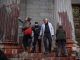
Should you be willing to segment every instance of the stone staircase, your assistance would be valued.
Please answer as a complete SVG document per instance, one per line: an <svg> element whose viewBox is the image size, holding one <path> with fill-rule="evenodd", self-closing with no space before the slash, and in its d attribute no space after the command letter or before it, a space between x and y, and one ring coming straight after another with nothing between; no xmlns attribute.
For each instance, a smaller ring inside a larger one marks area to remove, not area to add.
<svg viewBox="0 0 80 60"><path fill-rule="evenodd" d="M46 54L40 53L31 53L24 52L20 53L9 59L12 60L76 60L75 57L67 56L69 57L57 57L56 58L55 53Z"/></svg>
<svg viewBox="0 0 80 60"><path fill-rule="evenodd" d="M40 53L30 53L24 52L23 47L22 46L11 43L5 43L3 44L4 43L0 44L2 46L4 46L2 48L4 52L9 59L10 60L76 60L75 57L70 56L66 57L58 57L54 56L56 55L56 51L55 53L54 51L48 54Z"/></svg>

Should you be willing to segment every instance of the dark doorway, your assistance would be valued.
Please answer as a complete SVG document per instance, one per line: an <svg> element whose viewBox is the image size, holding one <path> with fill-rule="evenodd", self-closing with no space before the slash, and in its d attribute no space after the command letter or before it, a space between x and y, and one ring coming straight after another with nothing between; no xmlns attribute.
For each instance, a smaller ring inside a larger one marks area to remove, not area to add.
<svg viewBox="0 0 80 60"><path fill-rule="evenodd" d="M76 40L77 40L79 45L80 45L80 5L72 5L73 9L73 17L75 30Z"/></svg>

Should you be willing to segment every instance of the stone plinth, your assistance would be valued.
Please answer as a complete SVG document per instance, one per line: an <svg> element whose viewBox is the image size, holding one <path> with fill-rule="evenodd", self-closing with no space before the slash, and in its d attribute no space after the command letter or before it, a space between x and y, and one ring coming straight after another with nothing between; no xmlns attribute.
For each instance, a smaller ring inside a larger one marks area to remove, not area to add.
<svg viewBox="0 0 80 60"><path fill-rule="evenodd" d="M2 48L7 57L11 57L23 51L23 49L21 45L16 44L13 42L5 42L7 43L3 43L1 44L5 46Z"/></svg>

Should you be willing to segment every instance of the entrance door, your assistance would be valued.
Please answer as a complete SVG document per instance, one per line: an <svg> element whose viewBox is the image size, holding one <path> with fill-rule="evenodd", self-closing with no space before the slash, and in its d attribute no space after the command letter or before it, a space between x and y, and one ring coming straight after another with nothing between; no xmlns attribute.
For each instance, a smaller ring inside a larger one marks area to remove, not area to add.
<svg viewBox="0 0 80 60"><path fill-rule="evenodd" d="M79 45L80 45L80 5L73 5L73 15L74 25L75 29L76 39L77 40Z"/></svg>

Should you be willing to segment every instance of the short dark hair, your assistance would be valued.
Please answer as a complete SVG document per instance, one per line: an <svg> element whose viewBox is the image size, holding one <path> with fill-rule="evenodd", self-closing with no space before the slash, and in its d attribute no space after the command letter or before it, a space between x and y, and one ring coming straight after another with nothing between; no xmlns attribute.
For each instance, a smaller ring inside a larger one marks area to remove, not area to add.
<svg viewBox="0 0 80 60"><path fill-rule="evenodd" d="M59 28L63 28L62 24L61 26L60 24Z"/></svg>
<svg viewBox="0 0 80 60"><path fill-rule="evenodd" d="M38 22L35 22L35 24L38 24Z"/></svg>

